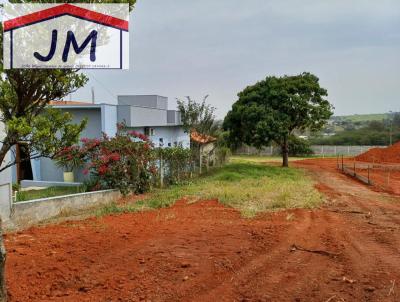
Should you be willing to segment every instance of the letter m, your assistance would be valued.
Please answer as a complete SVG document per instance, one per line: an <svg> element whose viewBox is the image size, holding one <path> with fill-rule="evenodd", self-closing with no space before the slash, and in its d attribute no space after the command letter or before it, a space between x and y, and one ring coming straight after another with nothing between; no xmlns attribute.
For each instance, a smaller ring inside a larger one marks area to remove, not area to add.
<svg viewBox="0 0 400 302"><path fill-rule="evenodd" d="M68 57L71 43L73 47L76 54L80 54L86 47L89 43L90 42L91 42L90 51L90 61L92 62L96 61L96 49L97 35L97 31L93 30L87 37L80 47L77 42L74 34L72 31L68 31L67 34L66 42L63 53L62 58L63 62L67 62L68 61Z"/></svg>

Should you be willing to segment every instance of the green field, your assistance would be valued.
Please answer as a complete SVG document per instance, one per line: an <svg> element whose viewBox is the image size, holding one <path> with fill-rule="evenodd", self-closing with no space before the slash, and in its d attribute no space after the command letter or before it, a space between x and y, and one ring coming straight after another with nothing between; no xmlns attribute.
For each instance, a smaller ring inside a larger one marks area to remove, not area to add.
<svg viewBox="0 0 400 302"><path fill-rule="evenodd" d="M344 121L359 122L377 121L381 121L389 118L389 114L385 113L381 114L359 114L344 116L335 116L334 119L339 119Z"/></svg>

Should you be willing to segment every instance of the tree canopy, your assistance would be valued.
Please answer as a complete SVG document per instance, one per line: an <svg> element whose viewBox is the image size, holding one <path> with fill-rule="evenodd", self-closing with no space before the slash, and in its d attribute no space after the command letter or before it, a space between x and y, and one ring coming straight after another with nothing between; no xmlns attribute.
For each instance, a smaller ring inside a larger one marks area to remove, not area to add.
<svg viewBox="0 0 400 302"><path fill-rule="evenodd" d="M215 120L215 108L206 103L208 96L207 94L200 103L187 95L186 100L177 99L178 107L180 112L183 125L185 131L189 133L192 130L194 130L201 134L212 135L217 131L219 127Z"/></svg>
<svg viewBox="0 0 400 302"><path fill-rule="evenodd" d="M260 148L264 146L268 146L272 141L278 144L282 148L283 160L283 166L288 166L288 140L290 135L296 130L303 131L307 129L312 131L316 131L322 128L326 122L332 115L333 107L326 98L328 94L326 89L322 88L319 84L319 80L315 75L305 72L295 76L285 76L281 77L271 76L267 77L266 79L246 88L238 94L239 99L232 107L225 118L223 125L225 129L229 131L229 141L235 146L245 143Z"/></svg>

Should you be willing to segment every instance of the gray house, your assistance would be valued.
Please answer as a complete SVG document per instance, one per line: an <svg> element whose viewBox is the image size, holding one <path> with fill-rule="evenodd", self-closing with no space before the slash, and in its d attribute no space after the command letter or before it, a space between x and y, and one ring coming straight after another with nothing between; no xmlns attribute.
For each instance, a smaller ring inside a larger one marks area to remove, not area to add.
<svg viewBox="0 0 400 302"><path fill-rule="evenodd" d="M117 131L117 123L124 123L131 129L147 135L156 146L168 147L180 145L186 148L190 148L190 135L183 130L181 121L180 112L173 110L168 110L168 98L155 95L126 95L118 97L118 104L116 105L101 103L103 104L93 104L89 103L65 101L53 102L51 106L60 110L67 111L72 114L74 123L81 122L84 118L88 118L88 123L81 136L83 138L99 138L104 133L111 137L115 135ZM32 180L39 181L63 181L63 173L62 169L58 168L52 160L45 158L42 158L31 161L32 173ZM84 177L81 173L75 173L75 180L82 181ZM16 170L14 167L13 176L13 180L16 181Z"/></svg>

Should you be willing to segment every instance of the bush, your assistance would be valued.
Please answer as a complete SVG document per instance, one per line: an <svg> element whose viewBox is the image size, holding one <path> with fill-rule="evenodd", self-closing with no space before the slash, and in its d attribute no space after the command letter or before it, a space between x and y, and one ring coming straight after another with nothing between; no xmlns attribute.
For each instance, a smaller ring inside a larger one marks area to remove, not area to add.
<svg viewBox="0 0 400 302"><path fill-rule="evenodd" d="M152 144L147 137L140 133L133 131L126 131L125 126L119 126L118 134L114 137L110 139L105 133L101 139L89 139L85 138L81 140L83 146L73 146L73 150L79 150L73 155L83 160L86 164L85 174L90 174L91 179L88 183L91 190L110 189L118 189L125 195L131 192L136 193L144 193L150 189L152 178L157 172L154 162L154 153ZM58 156L58 160L67 162L70 157L67 152L63 151Z"/></svg>
<svg viewBox="0 0 400 302"><path fill-rule="evenodd" d="M65 172L71 172L75 169L81 167L84 163L84 153L83 155L79 146L74 145L74 146L65 147L57 154L55 158L56 164L58 167L63 168Z"/></svg>
<svg viewBox="0 0 400 302"><path fill-rule="evenodd" d="M162 162L164 174L164 183L169 184L176 184L185 179L189 178L192 170L193 162L192 157L192 153L190 149L186 149L180 146L177 147L159 148L156 150L158 158Z"/></svg>
<svg viewBox="0 0 400 302"><path fill-rule="evenodd" d="M218 146L216 149L216 159L218 164L221 165L227 162L229 157L231 154L230 148L222 146Z"/></svg>
<svg viewBox="0 0 400 302"><path fill-rule="evenodd" d="M293 135L289 137L289 156L295 156L293 157L300 156L308 156L313 154L313 151L310 144L307 140L300 138L297 137Z"/></svg>

